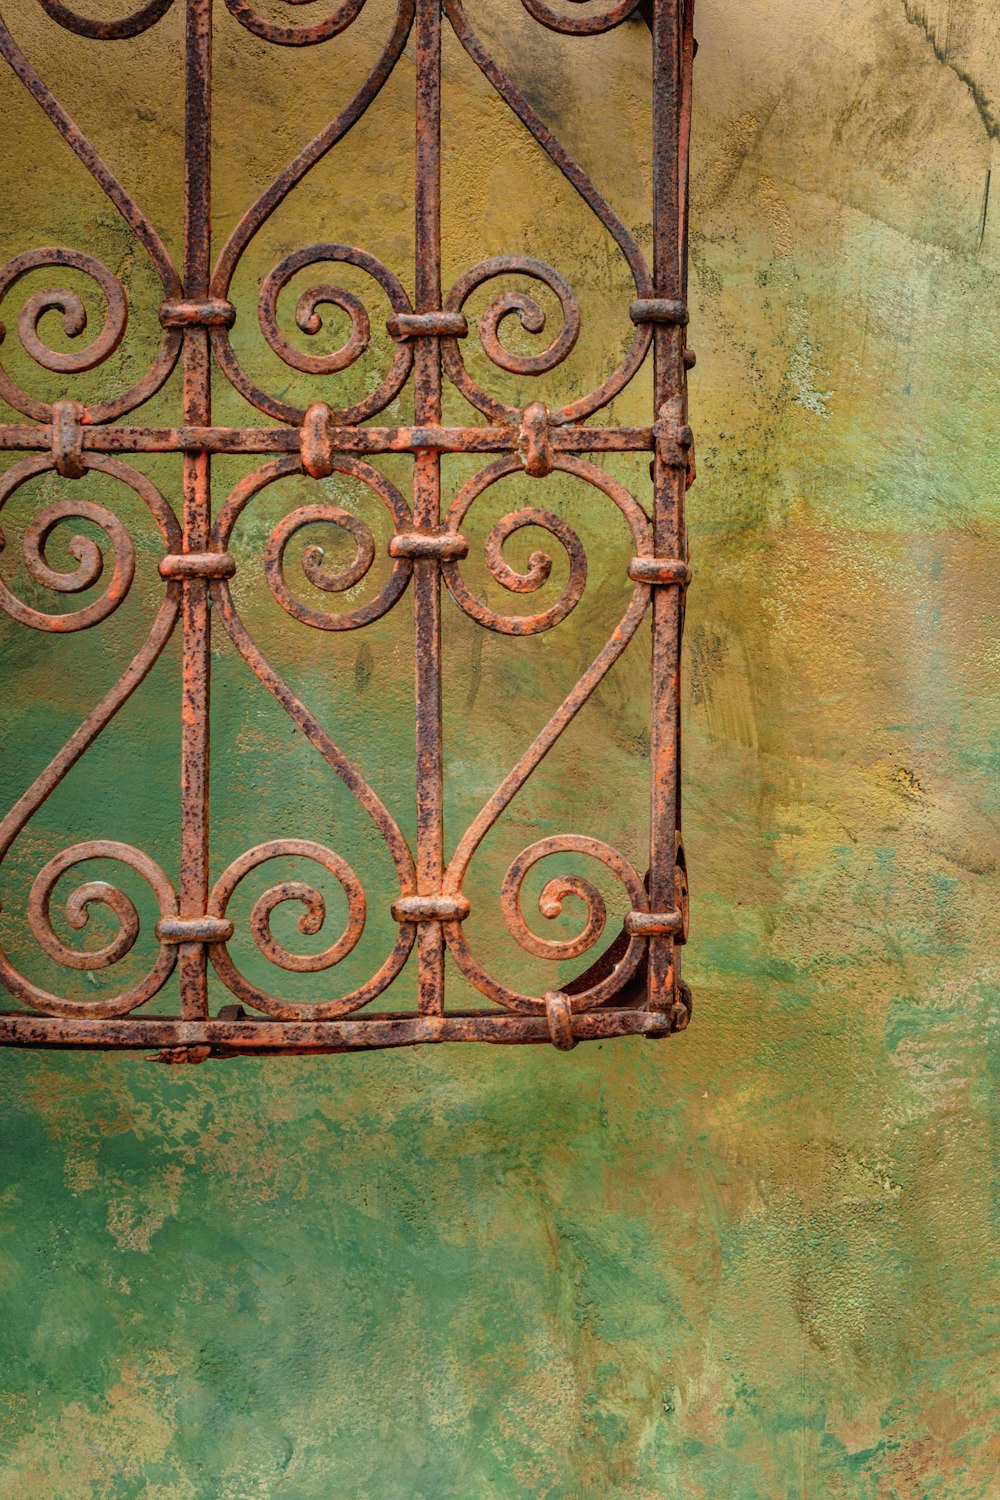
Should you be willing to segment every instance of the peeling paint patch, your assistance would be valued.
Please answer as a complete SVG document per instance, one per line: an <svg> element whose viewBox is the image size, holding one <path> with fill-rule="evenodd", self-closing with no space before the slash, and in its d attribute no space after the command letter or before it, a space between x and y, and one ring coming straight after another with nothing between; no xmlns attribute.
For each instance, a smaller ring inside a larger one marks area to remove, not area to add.
<svg viewBox="0 0 1000 1500"><path fill-rule="evenodd" d="M816 384L817 372L815 364L816 349L810 339L808 331L808 312L803 307L794 310L792 326L794 342L788 372L788 377L793 390L793 402L826 421L831 414L827 404L833 394L832 390L820 391Z"/></svg>

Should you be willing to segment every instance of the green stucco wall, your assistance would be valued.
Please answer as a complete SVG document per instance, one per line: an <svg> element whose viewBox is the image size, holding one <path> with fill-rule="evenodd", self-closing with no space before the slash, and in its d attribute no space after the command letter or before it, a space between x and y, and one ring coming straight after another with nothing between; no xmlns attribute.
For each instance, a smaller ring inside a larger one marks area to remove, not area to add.
<svg viewBox="0 0 1000 1500"><path fill-rule="evenodd" d="M999 991L1000 507L996 413L1000 371L1000 212L988 192L1000 160L1000 53L993 0L699 0L692 237L692 397L700 471L689 509L696 584L689 594L685 699L686 838L695 912L685 969L697 999L693 1027L666 1045L632 1041L575 1050L462 1048L164 1070L134 1058L4 1053L0 1067L0 1498L22 1500L985 1500L999 1493L991 1448L989 1024ZM559 265L595 308L574 378L588 381L621 335L622 272L555 177L453 45L447 55L447 280L486 254L525 249ZM75 839L100 834L139 842L175 867L177 654L168 652L145 688L13 850L4 887L3 943L37 973L16 907L43 859ZM139 41L111 48L75 39L20 2L7 18L39 67L177 247L179 11ZM519 9L469 3L514 73L643 237L648 36L638 21L593 42L544 41ZM463 826L594 650L621 597L610 584L549 637L511 643L446 613L453 688L445 723L466 781L449 789L451 827ZM388 6L374 0L354 30L317 53L275 53L220 15L217 199L220 232L347 92L388 25ZM288 673L328 710L407 830L412 764L408 605L377 628L340 640L301 630L249 587L243 601ZM221 644L217 662L214 812L219 866L258 839L340 818L353 851L349 803ZM512 853L543 833L571 827L614 837L640 860L646 806L642 643L480 867L474 890L485 908ZM409 276L410 66L407 58L374 112L287 205L247 264L242 295L284 252L312 239L354 239ZM9 804L128 660L157 589L151 536L132 598L99 630L60 640L4 627L3 801ZM156 298L141 255L17 83L3 80L2 256L60 241L103 257L150 307ZM613 544L569 485L560 493L600 567ZM88 391L149 356L150 317ZM392 926L374 918L357 976ZM148 469L175 496L178 469L168 457ZM644 420L641 388L618 405L620 420ZM220 420L247 420L236 399L219 393ZM148 420L174 420L174 382ZM498 924L487 952L499 964L510 945ZM221 490L248 467L219 465ZM322 56L344 62L318 86Z"/></svg>

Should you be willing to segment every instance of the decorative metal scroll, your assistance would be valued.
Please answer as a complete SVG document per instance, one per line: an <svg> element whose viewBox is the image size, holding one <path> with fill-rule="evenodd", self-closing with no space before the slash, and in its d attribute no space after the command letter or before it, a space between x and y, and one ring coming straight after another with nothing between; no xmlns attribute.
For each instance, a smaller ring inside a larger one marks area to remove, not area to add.
<svg viewBox="0 0 1000 1500"><path fill-rule="evenodd" d="M691 0L520 0L537 25L573 39L609 31L634 16L648 23L653 51L652 266L613 209L479 39L462 0L399 0L389 39L354 97L285 167L237 223L213 265L210 254L211 0L186 0L184 264L176 266L162 238L0 22L0 51L137 239L162 286L159 346L148 370L95 403L38 400L19 381L24 357L68 378L109 361L124 337L130 300L118 277L92 255L67 247L27 249L0 269L0 397L27 420L0 426L0 449L24 453L0 477L0 508L33 479L54 470L61 490L27 525L16 566L34 582L30 599L101 592L81 606L53 613L21 597L7 556L0 605L14 625L38 632L74 632L100 625L130 593L137 547L113 507L123 485L147 508L161 541L162 604L131 664L0 823L0 858L147 676L174 632L182 639L182 723L178 882L167 873L172 854L106 839L74 843L35 873L27 905L28 928L47 958L69 971L112 969L135 947L141 923L131 896L80 868L95 860L118 862L147 884L158 909L156 958L143 978L113 995L74 1000L40 987L0 948L0 982L18 1004L0 1015L4 1045L157 1048L166 1062L255 1053L317 1052L451 1040L556 1044L629 1034L661 1037L688 1024L691 1000L678 963L687 928L687 888L679 829L679 651L688 568L683 513L694 464L686 394L686 180L693 45ZM533 503L503 517L486 539L486 566L497 584L516 596L540 589L553 564L537 551L523 573L504 559L505 542L522 527L542 528L566 552L570 572L559 601L535 615L499 614L467 581L465 518L481 494L512 473L529 485L557 470L582 481L632 532L629 605L613 634L447 855L443 815L442 590L479 626L502 635L527 636L556 628L581 598L588 562L569 522ZM512 406L479 381L465 355L471 294L502 275L528 289L497 294L478 319L478 341L493 367L527 377L553 372L572 350L581 324L577 294L556 268L524 255L496 255L467 270L447 291L441 288L441 44L445 27L615 242L634 281L631 342L619 364L597 387L558 406ZM321 590L343 593L369 572L378 549L369 525L322 492L277 523L256 564L282 609L308 629L358 631L412 596L415 634L416 841L411 849L393 812L268 661L233 603L231 535L244 509L281 477L346 475L366 486L392 522L386 586L365 606L331 615L302 601L284 571L288 542L318 520L341 529L355 547L350 562L334 569L314 546L301 552L305 575ZM231 645L370 817L394 864L396 937L375 973L348 993L337 987L337 966L359 943L368 898L345 850L295 835L259 844L218 872L209 837L208 782L210 635ZM632 641L649 613L652 645L651 830L647 874L585 827L531 843L508 868L498 899L510 935L541 971L533 993L500 983L483 964L463 883L478 846ZM416 65L415 281L412 289L366 249L338 243L311 244L288 256L263 279L256 309L229 300L239 261L269 216L374 102L409 46ZM232 896L248 873L289 855L328 872L347 898L347 928L319 952L293 953L271 931L276 907L301 904L300 931L320 935L328 917L320 890L306 880L280 880L256 900L248 925L258 952L280 970L316 976L310 1001L280 1001L243 974L230 953ZM337 306L351 322L348 340L332 354L303 354L279 326L278 297L299 271L321 264L360 269L389 301L390 356L375 388L338 408L336 377L362 357L372 336L372 311L351 291L324 280L298 298L294 321L307 337L322 327L322 305ZM607 917L601 892L582 874L551 876L538 899L542 916L557 917L567 897L582 903L585 925L576 938L540 938L527 924L520 905L527 874L554 853L601 866L623 886L630 907L621 933L578 979L559 988L550 965L599 951ZM224 0L239 24L268 44L322 48L317 75L367 0L335 0L322 20L274 22L245 0ZM257 318L268 345L287 366L315 379L316 400L301 407L256 383L230 336L235 322ZM82 38L122 44L156 25L179 0L153 0L122 20L92 21L57 0L39 0L50 19ZM649 427L602 426L594 420L652 356L653 407ZM80 295L57 285L18 299L18 282L38 269L83 273L104 297L104 324L92 336ZM602 454L650 452L653 499L644 505L594 460ZM210 404L214 368L268 421L250 428L214 425ZM133 426L129 420L181 364L180 426ZM541 353L517 354L503 335L506 318L537 335L545 330L539 285L560 303L562 326ZM210 483L213 455L259 455L262 463L212 511ZM129 461L130 454L183 454L183 492L172 501ZM52 902L62 905L58 926L82 932L95 905L110 911L118 927L104 947L71 946L52 921ZM474 1011L448 1011L444 995L445 951L488 1004ZM372 1008L408 963L417 966L418 1011L394 1014ZM442 454L482 455L486 465L451 498L441 493ZM46 555L52 533L83 519L104 536L62 534L77 567L63 572ZM444 426L441 395L449 381L477 413L477 426ZM412 381L413 426L380 426L375 420ZM413 458L409 499L376 465L386 453ZM167 1017L144 1009L177 968L180 1014ZM105 477L107 502L73 499L73 483L90 472ZM71 353L46 344L42 319L58 313ZM210 1013L210 969L236 1002Z"/></svg>

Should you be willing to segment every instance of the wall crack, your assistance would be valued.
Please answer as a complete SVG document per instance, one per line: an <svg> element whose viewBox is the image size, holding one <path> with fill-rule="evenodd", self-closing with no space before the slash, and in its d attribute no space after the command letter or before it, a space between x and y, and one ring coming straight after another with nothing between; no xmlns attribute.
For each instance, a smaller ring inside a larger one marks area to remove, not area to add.
<svg viewBox="0 0 1000 1500"><path fill-rule="evenodd" d="M994 112L981 85L949 56L946 45L941 44L934 28L913 0L901 0L906 22L921 29L936 59L953 73L969 92L988 137L995 141L1000 140L1000 120Z"/></svg>

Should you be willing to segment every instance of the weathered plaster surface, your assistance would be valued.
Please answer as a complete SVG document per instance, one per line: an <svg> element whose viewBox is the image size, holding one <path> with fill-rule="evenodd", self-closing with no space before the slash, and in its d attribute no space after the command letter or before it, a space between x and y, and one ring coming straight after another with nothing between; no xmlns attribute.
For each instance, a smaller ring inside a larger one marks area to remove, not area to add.
<svg viewBox="0 0 1000 1500"><path fill-rule="evenodd" d="M693 151L692 314L700 475L690 513L697 582L689 597L686 719L687 837L697 915L686 967L697 998L695 1025L667 1047L635 1042L576 1052L454 1050L163 1071L132 1059L0 1055L0 1500L958 1500L997 1495L990 1378L990 1027L997 1001L1000 631L998 35L992 0L699 0L698 104ZM618 337L624 285L614 255L452 48L448 60L448 274L489 253L529 247L578 283L590 323L566 379L588 381ZM57 32L33 6L9 17L49 78L177 244L179 12L141 41L103 49ZM600 582L561 630L530 644L498 640L449 617L449 743L469 791L448 790L454 827L477 806L594 649L621 596ZM642 234L647 39L639 25L573 47L541 39L516 6L469 5L529 92ZM173 855L177 656L170 657L13 852L2 937L25 959L16 906L43 857L97 831ZM297 822L342 838L376 888L387 872L350 808L242 669L220 651L215 696L217 862ZM276 54L220 21L219 232L352 86L385 29L387 6L373 0L333 78L316 88L318 56ZM642 857L645 747L642 655L609 681L542 783L485 851L474 889L487 912L505 862L540 831L591 826ZM387 800L404 809L413 768L405 614L350 640L308 638L249 588L243 601L277 660L329 712ZM355 144L336 151L265 232L236 300L283 254L310 239L356 239L409 275L410 72L403 67ZM156 588L151 538L133 599L99 631L58 642L5 632L4 804L9 803L127 658ZM150 302L143 260L18 89L4 82L3 255L58 241L101 255ZM578 492L553 490L592 548L592 579L621 549ZM98 384L149 354L149 318ZM294 491L247 524L248 556ZM510 943L484 918L484 953L499 964ZM383 948L388 925L375 919L359 966ZM176 488L171 459L149 471ZM641 419L642 390L619 413Z"/></svg>

